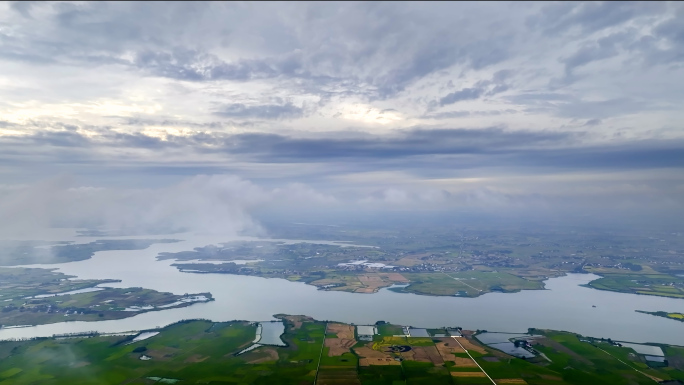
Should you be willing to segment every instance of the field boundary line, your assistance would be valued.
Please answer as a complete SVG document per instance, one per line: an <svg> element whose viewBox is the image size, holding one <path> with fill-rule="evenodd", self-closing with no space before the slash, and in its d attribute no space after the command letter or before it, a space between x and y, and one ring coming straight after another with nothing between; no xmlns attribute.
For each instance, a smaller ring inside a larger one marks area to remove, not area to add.
<svg viewBox="0 0 684 385"><path fill-rule="evenodd" d="M620 359L609 353L605 350L597 346L596 345L597 348L605 353L618 361L626 366L647 377L657 383L661 383L658 381L652 376L633 367Z"/></svg>
<svg viewBox="0 0 684 385"><path fill-rule="evenodd" d="M486 376L494 385L498 385L496 383L487 373L480 365L470 354L467 349L464 348L462 344L461 345L457 338L452 336L452 337L466 353L471 359Z"/></svg>
<svg viewBox="0 0 684 385"><path fill-rule="evenodd" d="M325 346L325 342L327 333L327 327L328 323L326 321L325 325L323 339L321 349L319 355L319 360L317 366L314 382L314 385L316 385L320 367L320 365L322 358L322 354Z"/></svg>
<svg viewBox="0 0 684 385"><path fill-rule="evenodd" d="M464 282L462 282L462 279L453 277L446 273L442 273L444 274L448 277L453 279L454 280L467 286L475 290L478 290L478 292L482 292L483 290L476 288Z"/></svg>

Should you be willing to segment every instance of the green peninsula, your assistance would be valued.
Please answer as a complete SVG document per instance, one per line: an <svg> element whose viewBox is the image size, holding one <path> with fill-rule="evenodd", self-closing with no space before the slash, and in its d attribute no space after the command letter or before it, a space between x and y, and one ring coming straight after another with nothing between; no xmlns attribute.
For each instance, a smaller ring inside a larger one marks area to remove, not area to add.
<svg viewBox="0 0 684 385"><path fill-rule="evenodd" d="M0 268L0 326L34 325L68 321L93 321L126 318L143 312L188 306L198 302L207 302L213 299L210 293L189 294L179 295L140 288L121 288L95 287L99 285L119 281L113 280L74 280L69 276L48 269L26 268Z"/></svg>

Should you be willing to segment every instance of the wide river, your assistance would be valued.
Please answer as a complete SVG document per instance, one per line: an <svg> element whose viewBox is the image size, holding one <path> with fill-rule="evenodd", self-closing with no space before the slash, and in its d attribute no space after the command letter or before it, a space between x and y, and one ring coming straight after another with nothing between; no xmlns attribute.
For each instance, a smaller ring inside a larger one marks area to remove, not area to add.
<svg viewBox="0 0 684 385"><path fill-rule="evenodd" d="M216 300L183 308L149 312L125 319L93 322L66 322L22 328L0 329L0 339L48 336L55 334L94 331L112 333L161 327L182 319L203 318L219 321L239 320L266 321L279 313L308 315L320 320L332 320L360 324L369 324L382 320L398 324L425 327L458 326L468 329L484 329L503 332L526 332L529 327L565 330L589 336L636 342L655 342L684 345L684 323L635 312L635 310L684 312L684 300L601 291L578 286L598 277L590 274L574 274L546 280L546 290L524 291L517 293L489 293L477 298L437 297L397 293L385 289L373 294L360 294L316 290L313 286L285 280L233 275L180 273L172 264L172 260L158 261L155 257L161 252L176 252L237 239L253 239L183 234L166 237L185 240L177 243L156 244L144 250L98 252L90 260L33 267L50 267L82 279L119 279L123 282L106 285L113 287L141 287L180 294L188 293L211 292ZM85 243L97 238L69 237L65 239ZM335 244L333 242L309 241L315 243Z"/></svg>

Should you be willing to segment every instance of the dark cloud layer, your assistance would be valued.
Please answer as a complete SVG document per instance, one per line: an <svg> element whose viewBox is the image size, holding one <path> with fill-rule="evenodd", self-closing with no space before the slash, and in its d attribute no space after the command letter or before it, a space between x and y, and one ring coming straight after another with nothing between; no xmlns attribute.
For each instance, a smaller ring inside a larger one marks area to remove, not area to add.
<svg viewBox="0 0 684 385"><path fill-rule="evenodd" d="M470 100L479 98L485 91L481 88L464 88L464 89L451 93L440 99L440 105L443 106L455 103L461 101L466 100Z"/></svg>
<svg viewBox="0 0 684 385"><path fill-rule="evenodd" d="M522 7L515 3L366 3L98 2L74 3L19 2L0 5L0 190L55 175L72 174L93 186L171 185L196 174L232 174L240 176L202 180L201 184L240 184L247 180L280 187L305 182L290 192L329 202L343 196L374 203L479 201L482 207L572 201L576 206L596 207L597 197L628 196L643 207L684 207L684 137L682 131L684 92L684 6L678 3L602 2L534 3ZM310 192L311 185L323 193Z"/></svg>
<svg viewBox="0 0 684 385"><path fill-rule="evenodd" d="M62 131L0 141L0 147L7 150L6 154L19 154L22 148L44 148L47 154L52 154L54 162L72 162L72 157L62 158L61 148L76 148L96 159L99 151L108 148L136 148L158 152L181 150L199 154L223 154L231 159L262 163L324 163L343 162L366 166L369 170L385 168L384 162L392 160L394 169L413 169L418 158L431 163L430 168L528 167L570 169L621 169L684 168L684 141L659 140L637 141L589 146L582 144L583 133L541 132L524 131L511 132L496 128L474 130L470 129L410 130L391 136L351 135L341 132L323 136L297 137L274 134L255 133L228 135L224 134L198 134L189 136L157 138L139 134L124 134L118 133L101 136L94 140L75 132Z"/></svg>

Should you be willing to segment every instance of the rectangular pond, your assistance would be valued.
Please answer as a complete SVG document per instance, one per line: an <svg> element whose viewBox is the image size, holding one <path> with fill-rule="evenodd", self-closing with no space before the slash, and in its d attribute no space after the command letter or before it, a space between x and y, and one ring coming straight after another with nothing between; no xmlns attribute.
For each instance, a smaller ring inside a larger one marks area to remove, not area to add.
<svg viewBox="0 0 684 385"><path fill-rule="evenodd" d="M528 340L537 336L525 334L501 333L492 333L486 332L475 335L475 338L486 345L514 356L519 357L531 358L536 356L534 354L521 347L517 347L512 341L517 339L522 340Z"/></svg>
<svg viewBox="0 0 684 385"><path fill-rule="evenodd" d="M664 357L664 353L661 348L657 346L640 344L621 342L622 346L630 348L637 352L639 354L651 356L655 356Z"/></svg>
<svg viewBox="0 0 684 385"><path fill-rule="evenodd" d="M427 330L423 328L409 328L409 335L412 337L430 337L430 336Z"/></svg>

